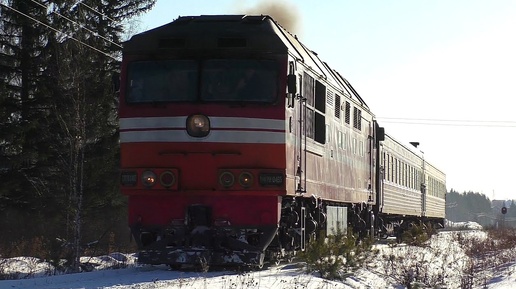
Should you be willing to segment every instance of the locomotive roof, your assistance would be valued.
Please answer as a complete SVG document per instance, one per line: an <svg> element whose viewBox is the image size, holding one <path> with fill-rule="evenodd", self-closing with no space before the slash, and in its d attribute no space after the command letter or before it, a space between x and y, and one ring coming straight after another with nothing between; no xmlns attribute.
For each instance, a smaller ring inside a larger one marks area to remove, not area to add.
<svg viewBox="0 0 516 289"><path fill-rule="evenodd" d="M268 15L203 15L199 16L183 16L170 23L164 25L133 36L129 41L124 42L123 54L154 53L158 54L171 49L180 49L203 50L239 47L257 51L265 51L269 53L288 53L299 62L303 63L315 74L320 78L324 78L336 90L355 100L363 106L368 109L367 105L347 80L325 62L321 61L316 53L301 43L296 36L290 33Z"/></svg>

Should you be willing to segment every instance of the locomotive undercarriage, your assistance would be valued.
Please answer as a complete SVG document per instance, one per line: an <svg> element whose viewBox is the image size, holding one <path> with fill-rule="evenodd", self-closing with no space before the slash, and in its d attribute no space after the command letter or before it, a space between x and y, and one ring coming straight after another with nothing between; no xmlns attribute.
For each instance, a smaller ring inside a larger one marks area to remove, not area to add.
<svg viewBox="0 0 516 289"><path fill-rule="evenodd" d="M138 258L138 263L149 264L167 264L176 267L183 265L216 265L233 266L262 266L265 258L265 249L270 241L276 233L278 227L267 226L251 228L241 228L232 226L224 227L213 227L197 226L190 231L183 226L172 226L161 231L161 236L156 236L157 232L140 232L140 236L144 241L148 234L152 234L153 243L146 245L143 244L143 248L140 252Z"/></svg>
<svg viewBox="0 0 516 289"><path fill-rule="evenodd" d="M185 265L198 265L205 266L217 265L232 266L263 266L265 257L265 250L277 233L278 226L261 226L247 227L232 226L228 221L211 221L211 208L201 205L189 206L186 220L177 220L167 227L143 227L139 223L130 228L140 250L138 258L138 263L149 264L167 264L174 267Z"/></svg>
<svg viewBox="0 0 516 289"><path fill-rule="evenodd" d="M307 244L321 235L334 233L328 225L328 212L337 208L343 209L347 217L336 222L343 222L343 228L350 226L363 237L369 233L370 224L367 218L371 217L370 205L364 204L357 204L329 203L316 198L292 197L283 197L279 225L255 226L233 226L227 221L211 220L211 207L200 205L189 206L185 220L176 220L167 226L144 226L138 223L131 226L132 233L140 250L137 262L144 264L167 264L176 268L183 266L247 266L260 268L265 264L278 264L282 261L290 262L298 251L304 250Z"/></svg>

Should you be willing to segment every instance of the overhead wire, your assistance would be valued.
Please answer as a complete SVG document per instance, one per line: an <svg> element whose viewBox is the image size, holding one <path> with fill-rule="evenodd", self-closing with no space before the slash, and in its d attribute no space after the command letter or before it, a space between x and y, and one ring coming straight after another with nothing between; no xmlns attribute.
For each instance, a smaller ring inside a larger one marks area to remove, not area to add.
<svg viewBox="0 0 516 289"><path fill-rule="evenodd" d="M75 5L79 4L82 5L98 14L102 16L107 18L109 20L113 22L117 22L115 20L106 15L83 3L84 0L81 0L79 1L71 7L77 6Z"/></svg>
<svg viewBox="0 0 516 289"><path fill-rule="evenodd" d="M81 44L102 54L114 60L118 60L116 58L109 54L95 47L83 42L80 40L72 36L65 32L59 30L28 15L16 9L6 5L0 2L0 6L4 7L13 11L23 16L52 30L56 32L64 35L70 39L71 39Z"/></svg>
<svg viewBox="0 0 516 289"><path fill-rule="evenodd" d="M76 25L85 30L91 33L95 36L101 38L106 41L120 48L122 48L123 47L119 44L110 40L94 31L93 31L81 24L55 11L53 11L51 12ZM43 4L35 0L30 0L34 3L48 10L48 6L46 6Z"/></svg>
<svg viewBox="0 0 516 289"><path fill-rule="evenodd" d="M409 118L387 117L376 117L382 122L389 123L393 123L413 125L426 125L449 126L460 126L483 127L516 127L516 121L509 121L487 120L470 120L448 119L434 119L422 118L423 119L416 118Z"/></svg>

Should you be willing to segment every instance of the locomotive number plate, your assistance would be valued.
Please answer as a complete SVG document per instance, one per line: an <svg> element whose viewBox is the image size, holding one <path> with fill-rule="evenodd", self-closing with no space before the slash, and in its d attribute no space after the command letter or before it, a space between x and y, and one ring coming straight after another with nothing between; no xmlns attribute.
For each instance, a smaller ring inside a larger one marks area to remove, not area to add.
<svg viewBox="0 0 516 289"><path fill-rule="evenodd" d="M284 175L280 173L261 173L259 176L259 181L260 185L265 186L279 186L283 184L284 182Z"/></svg>

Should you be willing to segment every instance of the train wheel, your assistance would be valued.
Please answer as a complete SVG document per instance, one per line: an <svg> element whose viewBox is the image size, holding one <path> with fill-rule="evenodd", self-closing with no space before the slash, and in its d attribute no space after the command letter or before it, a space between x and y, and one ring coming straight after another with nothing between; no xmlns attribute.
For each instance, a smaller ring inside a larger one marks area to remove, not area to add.
<svg viewBox="0 0 516 289"><path fill-rule="evenodd" d="M289 264L293 262L294 260L294 255L291 253L290 252L287 256L287 259L286 259Z"/></svg>
<svg viewBox="0 0 516 289"><path fill-rule="evenodd" d="M197 266L199 271L205 273L209 271L210 266L208 262L204 257L200 257L198 260L198 262L199 262Z"/></svg>

